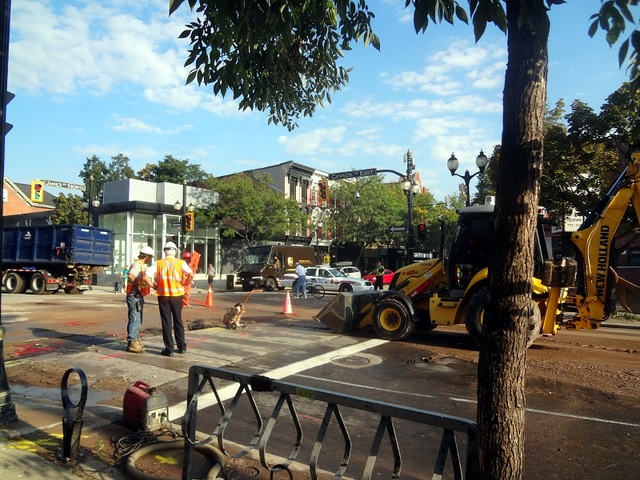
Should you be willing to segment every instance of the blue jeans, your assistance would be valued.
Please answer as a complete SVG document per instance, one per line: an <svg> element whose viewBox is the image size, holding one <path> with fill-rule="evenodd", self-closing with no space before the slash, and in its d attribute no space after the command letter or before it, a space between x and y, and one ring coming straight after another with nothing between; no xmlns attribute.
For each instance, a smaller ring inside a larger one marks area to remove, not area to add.
<svg viewBox="0 0 640 480"><path fill-rule="evenodd" d="M294 296L299 296L303 295L305 297L307 296L306 291L306 276L299 276L296 282L294 293Z"/></svg>
<svg viewBox="0 0 640 480"><path fill-rule="evenodd" d="M136 339L139 337L139 333L143 318L144 297L140 296L136 297L135 295L129 294L126 297L126 302L128 309L127 339L128 342Z"/></svg>

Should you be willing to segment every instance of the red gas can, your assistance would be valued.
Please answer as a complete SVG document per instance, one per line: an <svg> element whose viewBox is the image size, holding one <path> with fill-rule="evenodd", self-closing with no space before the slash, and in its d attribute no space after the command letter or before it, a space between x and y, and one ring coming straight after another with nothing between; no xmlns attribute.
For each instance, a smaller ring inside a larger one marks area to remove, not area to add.
<svg viewBox="0 0 640 480"><path fill-rule="evenodd" d="M168 403L166 398L163 393L158 392L147 383L143 381L136 381L134 385L128 388L123 399L123 414L125 422L132 428L154 430L161 427L163 421L168 421Z"/></svg>

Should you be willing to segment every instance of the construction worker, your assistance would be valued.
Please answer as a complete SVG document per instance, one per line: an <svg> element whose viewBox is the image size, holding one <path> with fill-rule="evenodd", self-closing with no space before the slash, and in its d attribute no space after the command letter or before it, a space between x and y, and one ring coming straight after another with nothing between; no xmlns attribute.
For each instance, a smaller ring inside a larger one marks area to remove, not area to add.
<svg viewBox="0 0 640 480"><path fill-rule="evenodd" d="M146 280L156 290L162 329L164 348L161 352L162 356L174 356L174 343L173 334L175 334L175 340L176 352L180 354L186 353L187 347L185 339L184 326L182 320L182 300L185 285L190 285L193 278L193 273L190 267L184 260L176 258L177 252L177 246L172 242L168 242L164 248L165 258L148 267L145 273Z"/></svg>
<svg viewBox="0 0 640 480"><path fill-rule="evenodd" d="M188 285L184 285L184 294L182 298L182 305L185 307L190 307L189 298L190 300L191 286L191 281ZM191 261L192 255L189 251L185 251L182 256L182 259L189 265Z"/></svg>
<svg viewBox="0 0 640 480"><path fill-rule="evenodd" d="M128 282L126 288L126 302L128 310L127 337L127 352L134 353L142 353L144 349L139 337L140 330L143 319L144 297L150 293L150 289L145 280L145 272L148 266L152 263L154 255L153 249L149 246L146 246L141 249L138 257L128 269Z"/></svg>

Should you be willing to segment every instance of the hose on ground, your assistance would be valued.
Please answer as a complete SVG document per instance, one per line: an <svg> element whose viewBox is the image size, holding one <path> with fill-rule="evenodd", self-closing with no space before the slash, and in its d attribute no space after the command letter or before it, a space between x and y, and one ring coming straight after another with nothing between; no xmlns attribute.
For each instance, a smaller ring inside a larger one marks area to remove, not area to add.
<svg viewBox="0 0 640 480"><path fill-rule="evenodd" d="M138 459L144 456L161 450L184 449L185 445L184 440L176 440L168 442L163 442L151 444L143 447L130 454L126 461L125 468L126 473L134 480L159 480L160 477L143 472L136 467L136 463ZM223 480L222 474L224 467L224 456L220 450L210 445L196 445L195 450L202 454L214 459L215 463L206 476L206 480Z"/></svg>

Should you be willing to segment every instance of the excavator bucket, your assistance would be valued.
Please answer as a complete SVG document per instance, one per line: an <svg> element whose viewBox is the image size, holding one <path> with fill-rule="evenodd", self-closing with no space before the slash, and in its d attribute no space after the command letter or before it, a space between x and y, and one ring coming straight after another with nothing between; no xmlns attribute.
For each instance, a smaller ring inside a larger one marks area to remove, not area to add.
<svg viewBox="0 0 640 480"><path fill-rule="evenodd" d="M640 312L640 287L625 279L614 273L616 288L616 295L621 305L627 312L636 314Z"/></svg>
<svg viewBox="0 0 640 480"><path fill-rule="evenodd" d="M313 318L329 328L335 333L345 333L355 331L363 327L362 322L372 311L374 297L381 295L382 291L372 291L353 293L351 292L339 293Z"/></svg>

